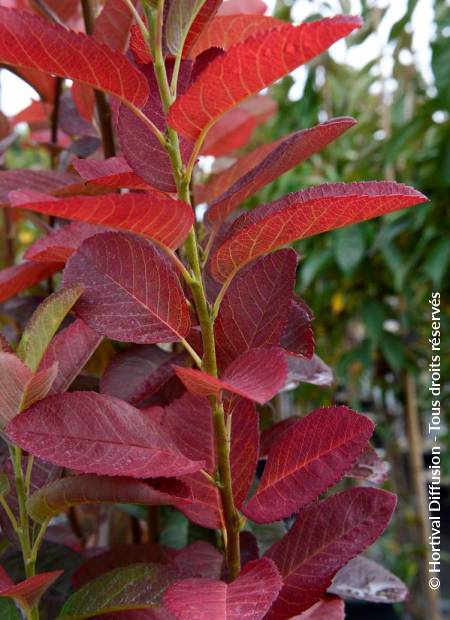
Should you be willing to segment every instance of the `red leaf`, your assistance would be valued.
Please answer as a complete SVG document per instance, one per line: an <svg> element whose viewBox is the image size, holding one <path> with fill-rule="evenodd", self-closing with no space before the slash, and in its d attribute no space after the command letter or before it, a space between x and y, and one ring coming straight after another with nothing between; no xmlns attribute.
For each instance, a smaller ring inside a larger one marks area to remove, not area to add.
<svg viewBox="0 0 450 620"><path fill-rule="evenodd" d="M99 41L104 43L113 49L124 51L128 38L131 25L133 21L133 17L129 9L123 0L106 0L102 9L96 20L93 32L93 36ZM132 4L137 4L134 0Z"/></svg>
<svg viewBox="0 0 450 620"><path fill-rule="evenodd" d="M232 488L234 500L236 507L240 509L245 499L254 480L259 454L259 416L254 405L247 400L239 400L234 402L231 410L226 410L227 415L231 415L231 433L232 437L231 441L230 458L232 481Z"/></svg>
<svg viewBox="0 0 450 620"><path fill-rule="evenodd" d="M0 7L0 62L43 71L62 77L73 79L112 94L138 107L144 104L148 96L148 87L144 77L123 54L113 50L93 38L64 28L27 11L11 10Z"/></svg>
<svg viewBox="0 0 450 620"><path fill-rule="evenodd" d="M288 517L308 504L331 486L338 482L365 447L374 429L373 423L367 418L344 406L317 409L291 426L270 449L262 478L256 493L248 502L243 512L249 518L258 523L268 523Z"/></svg>
<svg viewBox="0 0 450 620"><path fill-rule="evenodd" d="M274 563L266 558L247 563L237 579L230 584L209 579L188 579L171 585L164 594L163 603L180 620L262 620L281 588L282 582Z"/></svg>
<svg viewBox="0 0 450 620"><path fill-rule="evenodd" d="M189 31L184 44L183 51L183 56L185 57L194 55L192 49L202 32L209 22L214 16L222 3L222 0L206 0L199 11Z"/></svg>
<svg viewBox="0 0 450 620"><path fill-rule="evenodd" d="M55 85L56 79L47 73L39 71L38 70L24 67L15 67L14 72L21 78L36 90L36 91L43 100L51 102L54 100L56 90Z"/></svg>
<svg viewBox="0 0 450 620"><path fill-rule="evenodd" d="M0 427L4 428L9 421L19 412L24 393L33 375L30 369L21 362L13 353L1 352L0 355Z"/></svg>
<svg viewBox="0 0 450 620"><path fill-rule="evenodd" d="M216 465L215 446L210 405L207 400L186 393L168 406L162 419L162 425L182 452L192 460L201 460L205 462L205 470L214 475ZM232 437L230 454L233 494L237 506L241 505L247 494L254 477L258 455L258 415L253 404L248 401L234 399L231 412L229 408L230 404L225 402L226 415L232 413L231 430ZM222 526L221 506L217 488L210 483L201 473L196 473L183 478L191 488L193 495L193 504L178 507L188 518L205 527L216 529Z"/></svg>
<svg viewBox="0 0 450 620"><path fill-rule="evenodd" d="M120 233L104 233L85 240L76 254L69 259L64 274L64 287L78 283L86 289L75 307L75 313L97 332L117 340L146 344L177 341L186 336L190 328L190 319L188 306L176 273L165 254L146 240Z"/></svg>
<svg viewBox="0 0 450 620"><path fill-rule="evenodd" d="M0 270L0 302L15 296L19 292L32 287L52 275L63 267L63 263L56 262L41 264L28 261L25 261L17 265Z"/></svg>
<svg viewBox="0 0 450 620"><path fill-rule="evenodd" d="M176 192L176 185L169 155L153 133L144 122L135 116L132 111L123 104L119 106L116 118L117 133L124 157L134 172L152 186L167 192ZM167 128L166 117L163 108L153 67L150 63L144 70L148 81L149 96L146 105L142 108L142 112L160 131L165 132ZM177 86L177 94L184 92L190 80L192 66L190 62L182 61ZM190 155L192 148L191 142L181 137L180 142L181 159L186 162ZM173 68L173 61L167 61L166 66L168 79L171 79Z"/></svg>
<svg viewBox="0 0 450 620"><path fill-rule="evenodd" d="M213 201L206 215L208 222L216 227L224 221L231 211L260 189L300 163L322 149L341 135L356 123L355 119L342 117L333 119L312 128L295 132L271 145L270 151L265 151L265 157L261 160L261 151L256 151L252 168L237 180L233 184L226 192ZM250 153L246 158L245 166L250 165Z"/></svg>
<svg viewBox="0 0 450 620"><path fill-rule="evenodd" d="M277 108L276 102L268 95L256 95L244 101L241 105L226 112L209 131L206 137L201 150L202 155L208 154L218 157L226 155L232 151L244 146L248 141L254 129L268 120L275 112ZM214 181L208 183L207 188L213 185ZM240 163L247 156L243 156L239 160ZM240 169L239 177L245 172Z"/></svg>
<svg viewBox="0 0 450 620"><path fill-rule="evenodd" d="M11 578L7 572L3 567L4 566L0 566L0 591L14 584L13 580Z"/></svg>
<svg viewBox="0 0 450 620"><path fill-rule="evenodd" d="M260 14L264 13L267 9L266 3L261 0L227 0L223 2L218 12L218 15L250 14Z"/></svg>
<svg viewBox="0 0 450 620"><path fill-rule="evenodd" d="M26 170L18 169L16 170L8 170L0 172L0 202L1 206L5 206L9 205L9 196L10 192L20 189L25 189L50 193L68 185L72 185L77 178L73 175L61 172L44 170Z"/></svg>
<svg viewBox="0 0 450 620"><path fill-rule="evenodd" d="M288 374L286 382L285 389L293 389L302 383L307 383L320 386L328 386L332 384L334 380L333 372L329 366L318 356L314 354L311 359L304 359L291 355L287 355Z"/></svg>
<svg viewBox="0 0 450 620"><path fill-rule="evenodd" d="M39 239L26 250L24 257L29 260L46 263L51 262L56 262L65 263L68 259L80 246L84 240L94 235L106 231L103 227L81 222L76 222L71 224L65 225L60 228L55 229L48 235Z"/></svg>
<svg viewBox="0 0 450 620"><path fill-rule="evenodd" d="M174 249L183 243L193 223L193 211L188 205L156 190L152 190L143 194L133 194L93 196L58 199L28 191L18 191L9 193L13 206L54 216L106 226L136 233L146 236L161 244Z"/></svg>
<svg viewBox="0 0 450 620"><path fill-rule="evenodd" d="M297 423L299 419L298 416L292 416L281 421L264 430L261 435L260 458L267 458L269 452L274 445L278 442L285 431Z"/></svg>
<svg viewBox="0 0 450 620"><path fill-rule="evenodd" d="M374 484L381 484L386 481L389 469L389 464L381 459L374 448L369 444L354 464L350 470L346 473L346 477L354 478L358 480L365 480Z"/></svg>
<svg viewBox="0 0 450 620"><path fill-rule="evenodd" d="M224 156L231 152L244 146L249 140L257 124L255 117L247 110L240 107L231 110L218 120L207 136L201 150L201 155L210 155L216 157Z"/></svg>
<svg viewBox="0 0 450 620"><path fill-rule="evenodd" d="M247 14L242 14L241 11L236 11L237 14L221 15L214 17L198 39L192 50L192 55L197 56L210 47L216 47L226 50L235 44L240 43L253 36L259 33L283 26L285 22L270 16Z"/></svg>
<svg viewBox="0 0 450 620"><path fill-rule="evenodd" d="M262 404L270 400L282 387L285 381L287 373L287 367L284 355L281 349L275 347L269 348L251 349L237 358L228 366L221 379L216 378L200 370L173 366L177 375L189 391L200 396L218 395L221 391L226 390Z"/></svg>
<svg viewBox="0 0 450 620"><path fill-rule="evenodd" d="M184 356L166 352L154 345L137 345L119 353L115 356L103 375L100 382L100 389L101 393L109 394L132 404L139 403L158 391L175 373L170 365Z"/></svg>
<svg viewBox="0 0 450 620"><path fill-rule="evenodd" d="M163 429L168 433L180 451L193 461L203 461L205 465L204 469L213 475L215 467L215 451L212 424L212 416L210 406L206 399L198 397L186 392L182 397L174 401L165 409L165 413L161 421ZM219 494L217 487L213 486L201 473L195 473L182 478L190 487L193 494L193 504L178 507L189 519L205 527L215 529L222 527L222 519Z"/></svg>
<svg viewBox="0 0 450 620"><path fill-rule="evenodd" d="M147 42L145 41L139 28L137 25L132 25L130 31L130 48L136 60L136 62L142 65L145 65L153 61L152 60Z"/></svg>
<svg viewBox="0 0 450 620"><path fill-rule="evenodd" d="M9 597L15 599L24 610L28 610L39 601L42 595L64 571L52 571L43 573L30 577L15 585L8 585L3 578L3 583L0 587L0 597Z"/></svg>
<svg viewBox="0 0 450 620"><path fill-rule="evenodd" d="M160 607L156 607L152 609L147 609L124 611L102 614L99 616L92 616L93 620L166 620L177 620L167 609Z"/></svg>
<svg viewBox="0 0 450 620"><path fill-rule="evenodd" d="M250 261L287 243L323 232L359 222L426 201L426 197L419 192L405 185L392 182L374 181L346 184L342 183L318 186L288 195L274 202L259 207L237 219L225 240L215 253L211 260L211 270L214 277L221 282L233 276L236 271Z"/></svg>
<svg viewBox="0 0 450 620"><path fill-rule="evenodd" d="M213 546L203 541L197 541L177 552L175 557L172 563L184 577L195 577L220 579L223 570L224 560L223 554Z"/></svg>
<svg viewBox="0 0 450 620"><path fill-rule="evenodd" d="M138 478L166 476L177 476L197 471L202 467L203 463L192 461L179 452L166 433L150 417L124 402L109 396L100 395L93 392L73 392L48 397L23 414L15 417L7 429L8 437L15 443L31 453L53 463L85 473L95 473L100 475L127 476Z"/></svg>
<svg viewBox="0 0 450 620"><path fill-rule="evenodd" d="M122 0L106 0L102 9L95 21L94 27L92 35L97 41L106 45L115 50L124 51L128 40L129 32L133 19L132 15L129 9ZM72 94L74 102L81 115L86 119L90 121L93 115L95 103L94 96L92 89L79 82L75 82L72 87Z"/></svg>
<svg viewBox="0 0 450 620"><path fill-rule="evenodd" d="M259 259L240 272L230 285L221 303L219 312L214 325L217 353L221 367L225 367L244 352L252 348L278 346L286 323L290 306L292 293L295 283L295 275L297 264L297 256L295 250L285 249Z"/></svg>
<svg viewBox="0 0 450 620"><path fill-rule="evenodd" d="M337 494L302 511L291 530L268 550L266 555L275 561L283 578L283 587L278 598L267 615L267 620L284 620L309 608L319 599L331 583L332 579L339 569L377 539L386 528L396 504L396 499L393 494L376 489L354 488L342 493Z"/></svg>
<svg viewBox="0 0 450 620"><path fill-rule="evenodd" d="M405 600L408 594L408 589L402 581L383 567L367 557L359 556L352 560L337 573L331 586L328 591L340 596L348 598L379 603L386 603L401 602Z"/></svg>
<svg viewBox="0 0 450 620"><path fill-rule="evenodd" d="M92 119L95 107L94 93L92 89L84 84L75 81L72 86L71 92L74 103L81 116L90 123Z"/></svg>
<svg viewBox="0 0 450 620"><path fill-rule="evenodd" d="M88 184L102 185L111 189L118 188L124 188L148 190L153 189L135 173L123 157L112 157L105 160L98 161L90 159L75 159L71 162L73 167Z"/></svg>
<svg viewBox="0 0 450 620"><path fill-rule="evenodd" d="M291 306L287 323L279 344L291 354L308 359L311 359L314 353L315 342L311 322L315 318L308 305L298 296L294 296L291 301Z"/></svg>
<svg viewBox="0 0 450 620"><path fill-rule="evenodd" d="M13 350L7 339L0 333L0 352L11 353L13 353Z"/></svg>
<svg viewBox="0 0 450 620"><path fill-rule="evenodd" d="M39 367L40 370L52 367L57 361L57 373L50 390L48 394L55 394L63 392L69 388L73 381L85 365L101 341L102 337L95 332L81 320L77 319L76 321L58 333L53 339L48 347Z"/></svg>
<svg viewBox="0 0 450 620"><path fill-rule="evenodd" d="M58 372L58 364L56 363L51 366L34 373L27 385L22 398L21 406L21 410L25 410L32 406L36 402L44 398L50 391Z"/></svg>
<svg viewBox="0 0 450 620"><path fill-rule="evenodd" d="M36 123L48 122L51 113L52 107L49 103L41 100L38 101L32 100L31 104L22 110L13 117L12 121L15 126L19 123L24 122L29 124Z"/></svg>
<svg viewBox="0 0 450 620"><path fill-rule="evenodd" d="M345 604L343 600L337 597L331 596L325 596L309 609L299 615L292 618L289 620L345 620Z"/></svg>
<svg viewBox="0 0 450 620"><path fill-rule="evenodd" d="M176 505L191 501L191 497L186 486L176 480L174 484L168 485L166 480L166 488L159 489L156 481L147 482L124 477L99 476L89 475L70 476L47 484L29 498L27 505L28 512L35 522L42 523L73 506L88 504L111 503L123 503L143 505Z"/></svg>
<svg viewBox="0 0 450 620"><path fill-rule="evenodd" d="M171 126L185 136L195 140L202 134L224 113L239 102L258 92L291 71L327 49L336 41L345 36L361 25L361 20L355 17L345 16L302 24L296 27L289 24L255 36L233 47L210 64L185 94L178 98L170 108L168 118Z"/></svg>

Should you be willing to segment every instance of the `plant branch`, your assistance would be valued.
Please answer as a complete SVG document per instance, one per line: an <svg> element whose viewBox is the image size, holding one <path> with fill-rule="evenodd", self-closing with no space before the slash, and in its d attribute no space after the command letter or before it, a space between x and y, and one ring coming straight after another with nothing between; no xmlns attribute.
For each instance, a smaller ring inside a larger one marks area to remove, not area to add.
<svg viewBox="0 0 450 620"><path fill-rule="evenodd" d="M134 18L142 34L145 41L148 41L148 32L145 24L135 7L131 1L132 0L123 0L123 1L130 11Z"/></svg>
<svg viewBox="0 0 450 620"><path fill-rule="evenodd" d="M4 496L0 494L0 503L9 519L13 528L16 533L18 529L18 523L16 518L11 509Z"/></svg>
<svg viewBox="0 0 450 620"><path fill-rule="evenodd" d="M191 356L194 361L201 370L202 366L202 360L196 352L186 340L186 339L182 338L181 341L182 344Z"/></svg>
<svg viewBox="0 0 450 620"><path fill-rule="evenodd" d="M213 310L213 317L216 318L218 314L220 307L220 306L232 280L232 277L229 277L224 283L219 292L214 303Z"/></svg>
<svg viewBox="0 0 450 620"><path fill-rule="evenodd" d="M218 463L219 480L215 483L219 488L223 511L225 532L223 537L229 574L232 580L236 578L240 571L240 545L239 541L240 517L234 503L230 459L230 435L223 406L220 400L215 397L210 398ZM189 284L192 294L202 334L203 348L203 358L201 362L201 368L214 377L218 377L214 331L214 319L205 292L200 261L200 250L194 225L190 231L184 246L185 251L192 273ZM179 199L191 205L190 185L196 154L191 159L191 165L184 171L181 156L178 135L175 130L168 128L166 146L171 161ZM162 12L165 1L159 0L157 21L158 27L155 39L159 44L154 51L154 69L164 109L166 113L171 103L171 95L167 79L167 74L161 48L162 40ZM197 153L201 146L202 137L197 144Z"/></svg>
<svg viewBox="0 0 450 620"><path fill-rule="evenodd" d="M31 4L34 5L38 12L45 17L47 17L51 21L61 26L67 30L67 27L64 23L52 9L48 6L44 0L31 0Z"/></svg>
<svg viewBox="0 0 450 620"><path fill-rule="evenodd" d="M113 157L116 153L112 123L111 109L107 100L105 93L94 89L94 95L102 140L104 154L105 158ZM84 21L87 34L93 34L95 25L95 17L92 4L92 0L81 0Z"/></svg>

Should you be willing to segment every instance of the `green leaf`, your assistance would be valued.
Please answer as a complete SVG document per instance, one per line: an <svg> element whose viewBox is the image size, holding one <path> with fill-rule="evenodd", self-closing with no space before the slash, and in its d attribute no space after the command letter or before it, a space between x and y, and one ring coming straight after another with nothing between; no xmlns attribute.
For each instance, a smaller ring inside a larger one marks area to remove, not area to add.
<svg viewBox="0 0 450 620"><path fill-rule="evenodd" d="M21 620L21 615L19 611L14 602L10 599L4 598L0 598L0 616L1 620Z"/></svg>
<svg viewBox="0 0 450 620"><path fill-rule="evenodd" d="M18 357L34 372L38 369L41 360L51 340L64 319L83 292L83 288L75 286L62 289L49 297L37 308L27 325L24 331L17 350Z"/></svg>
<svg viewBox="0 0 450 620"><path fill-rule="evenodd" d="M133 502L142 505L169 505L178 503L189 502L189 495L187 487L181 483L166 483L161 490L145 481L116 476L98 476L89 474L71 476L56 480L45 485L41 488L28 499L27 508L30 515L36 522L42 523L61 512L66 511L69 507L84 504L115 503L123 502L129 504Z"/></svg>
<svg viewBox="0 0 450 620"><path fill-rule="evenodd" d="M447 269L450 257L447 239L442 238L435 243L430 250L428 257L423 266L423 270L430 279L435 287L439 287L442 283L444 275Z"/></svg>
<svg viewBox="0 0 450 620"><path fill-rule="evenodd" d="M394 370L398 371L404 368L406 364L405 349L404 344L401 339L393 334L387 333L385 332L381 338L380 345L384 356L389 364Z"/></svg>
<svg viewBox="0 0 450 620"><path fill-rule="evenodd" d="M165 525L160 535L160 544L177 549L181 549L188 545L189 520L179 511L162 507L161 511L165 517Z"/></svg>
<svg viewBox="0 0 450 620"><path fill-rule="evenodd" d="M304 263L300 267L300 274L301 290L303 291L309 287L309 286L315 278L331 259L331 250L322 248L321 249L312 251L309 253Z"/></svg>
<svg viewBox="0 0 450 620"><path fill-rule="evenodd" d="M364 301L361 314L369 336L375 343L378 342L380 337L383 332L383 323L386 317L383 305L378 301L373 299Z"/></svg>
<svg viewBox="0 0 450 620"><path fill-rule="evenodd" d="M278 521L268 524L257 524L253 522L247 521L245 529L253 533L257 539L260 555L263 555L268 548L269 548L284 536L287 531L286 527L283 521Z"/></svg>
<svg viewBox="0 0 450 620"><path fill-rule="evenodd" d="M334 232L334 255L337 263L342 271L346 274L351 274L355 268L363 258L365 249L365 243L364 232L361 226L351 226L339 229Z"/></svg>
<svg viewBox="0 0 450 620"><path fill-rule="evenodd" d="M165 31L166 37L166 44L171 54L175 55L179 53L183 45L186 33L192 22L193 11L197 4L197 0L171 0L169 7Z"/></svg>
<svg viewBox="0 0 450 620"><path fill-rule="evenodd" d="M160 605L162 595L167 588L177 577L174 571L165 566L156 564L136 564L110 571L90 582L85 586L70 596L61 611L59 618L66 620L80 620L105 613L126 610L152 608Z"/></svg>

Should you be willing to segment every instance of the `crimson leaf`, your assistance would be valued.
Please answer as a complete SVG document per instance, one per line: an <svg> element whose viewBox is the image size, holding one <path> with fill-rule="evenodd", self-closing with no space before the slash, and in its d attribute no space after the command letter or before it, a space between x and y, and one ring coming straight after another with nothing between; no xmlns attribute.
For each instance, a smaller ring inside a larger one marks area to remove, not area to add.
<svg viewBox="0 0 450 620"><path fill-rule="evenodd" d="M193 213L191 208L185 203L156 190L152 190L142 194L107 195L56 199L48 196L26 191L11 192L10 197L14 206L55 216L134 232L148 237L161 244L173 249L178 247L185 239L193 223Z"/></svg>
<svg viewBox="0 0 450 620"><path fill-rule="evenodd" d="M299 615L292 618L289 620L345 620L345 604L343 600L337 597L331 596L325 596L309 609Z"/></svg>
<svg viewBox="0 0 450 620"><path fill-rule="evenodd" d="M259 33L283 26L284 23L280 20L269 16L260 15L242 14L240 10L236 12L240 14L228 15L219 15L213 18L198 39L192 50L192 54L196 56L211 47L226 49L251 37Z"/></svg>
<svg viewBox="0 0 450 620"><path fill-rule="evenodd" d="M61 512L66 511L69 507L84 504L111 503L129 503L143 505L169 505L190 502L190 496L185 486L180 483L167 484L160 489L147 482L123 477L99 476L87 474L63 478L47 484L29 498L27 506L30 516L36 521L41 523Z"/></svg>
<svg viewBox="0 0 450 620"><path fill-rule="evenodd" d="M211 125L229 109L241 101L258 92L297 67L305 63L331 46L334 42L347 35L362 24L358 17L342 16L294 26L288 24L257 35L232 47L224 54L212 62L208 66L186 92L173 103L170 109L168 118L171 126L185 136L194 140L206 132Z"/></svg>
<svg viewBox="0 0 450 620"><path fill-rule="evenodd" d="M270 151L266 144L263 151L258 150L245 156L245 166L252 166L250 170L241 176L221 195L214 200L206 214L207 221L216 227L221 224L232 210L260 189L326 146L337 138L350 128L355 125L356 121L350 117L334 118L313 128L295 132L271 145ZM242 162L238 161L235 165L240 167ZM266 155L261 159L262 154Z"/></svg>
<svg viewBox="0 0 450 620"><path fill-rule="evenodd" d="M57 571L42 573L32 576L17 584L13 584L6 572L1 566L0 578L0 597L10 597L17 601L23 610L29 613L31 607L37 604L43 594L57 578L61 575L63 571Z"/></svg>
<svg viewBox="0 0 450 620"><path fill-rule="evenodd" d="M256 494L245 506L244 512L247 517L259 523L271 522L288 517L308 504L340 479L364 449L374 429L373 423L367 418L345 407L341 406L328 408L317 409L291 426L270 449L262 478Z"/></svg>
<svg viewBox="0 0 450 620"><path fill-rule="evenodd" d="M86 239L75 254L69 259L64 274L64 286L81 285L86 289L75 308L75 313L97 332L120 341L140 343L173 342L185 337L190 330L190 320L187 302L177 276L167 256L148 241L127 234L107 232Z"/></svg>
<svg viewBox="0 0 450 620"><path fill-rule="evenodd" d="M39 367L40 370L50 368L57 362L57 373L49 392L51 394L56 394L64 391L69 388L73 381L84 366L100 343L102 338L81 320L79 318L66 328L60 331L53 339L47 349L43 357Z"/></svg>
<svg viewBox="0 0 450 620"><path fill-rule="evenodd" d="M228 366L221 379L216 378L203 371L199 370L174 366L175 372L189 391L200 396L217 395L222 391L226 390L262 404L271 399L280 389L285 381L287 373L287 366L283 351L278 348L274 347L249 350L238 357Z"/></svg>
<svg viewBox="0 0 450 620"><path fill-rule="evenodd" d="M386 528L396 504L396 499L393 494L376 489L356 488L335 495L304 510L300 513L294 525L286 536L272 546L265 554L277 564L283 579L283 588L267 616L267 620L284 620L307 609L317 601L331 584L332 579L339 569L377 539Z"/></svg>
<svg viewBox="0 0 450 620"><path fill-rule="evenodd" d="M178 450L165 432L149 416L126 403L115 398L90 392L73 392L48 397L21 415L17 416L8 426L7 434L10 439L26 450L50 462L82 472L139 478L165 476L176 476L196 471L202 467L202 463L191 461Z"/></svg>
<svg viewBox="0 0 450 620"><path fill-rule="evenodd" d="M63 267L63 263L57 262L51 262L43 264L26 261L22 262L22 263L0 270L0 302L14 296L25 289L30 288L52 275Z"/></svg>
<svg viewBox="0 0 450 620"><path fill-rule="evenodd" d="M281 588L282 582L274 563L266 558L262 558L246 564L238 578L230 584L209 579L190 579L175 583L169 587L163 598L165 606L180 620L239 620L262 620Z"/></svg>
<svg viewBox="0 0 450 620"><path fill-rule="evenodd" d="M16 66L40 70L62 77L78 80L93 87L110 93L138 107L144 104L148 95L148 87L144 77L122 53L113 50L92 37L77 33L51 22L28 11L12 10L0 7L0 62Z"/></svg>
<svg viewBox="0 0 450 620"><path fill-rule="evenodd" d="M297 256L294 250L285 249L259 259L240 272L232 282L223 298L214 327L218 359L221 367L225 367L242 353L252 348L277 346L285 326L291 301L292 290L294 286L297 263Z"/></svg>
<svg viewBox="0 0 450 620"><path fill-rule="evenodd" d="M100 382L100 391L117 397L132 404L137 404L159 390L174 374L171 364L179 360L181 356L169 353L153 345L138 345L121 352L115 356L103 375Z"/></svg>
<svg viewBox="0 0 450 620"><path fill-rule="evenodd" d="M211 264L212 275L219 281L224 281L245 264L257 257L290 242L330 230L369 219L427 201L424 195L410 187L393 182L372 181L345 184L341 183L318 186L287 195L279 200L260 207L238 218L230 230L227 237L212 257Z"/></svg>

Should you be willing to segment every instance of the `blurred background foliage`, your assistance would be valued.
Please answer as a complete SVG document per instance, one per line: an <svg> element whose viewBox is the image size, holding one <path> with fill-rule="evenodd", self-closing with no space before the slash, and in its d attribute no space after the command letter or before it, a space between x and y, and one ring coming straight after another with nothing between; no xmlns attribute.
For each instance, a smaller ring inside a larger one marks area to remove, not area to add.
<svg viewBox="0 0 450 620"><path fill-rule="evenodd" d="M449 297L450 73L450 10L445 0L434 2L434 37L431 43L431 82L425 80L416 64L412 44L411 17L419 2L409 0L404 16L390 27L389 45L390 76L383 75L381 55L359 69L324 54L307 66L302 77L304 88L300 96L293 77L286 78L271 90L279 105L279 114L255 135L253 146L336 116L351 115L359 124L322 152L274 182L259 194L256 202L267 202L302 187L327 182L391 179L410 184L430 197L428 204L301 241L297 247L303 258L299 268L298 290L314 311L317 352L335 370L335 388L328 390L303 384L294 394L296 408L306 412L319 405L339 401L374 415L378 423L378 441L391 465L391 486L400 496L398 515L383 543L384 561L411 586L409 610L416 619L432 618L428 607L430 593L424 581L426 531L419 518L423 514L418 487L426 488L429 444L427 430L432 398L428 390L429 378L431 315L429 299L432 291L440 291L442 316L441 376L449 378L449 325L448 302ZM448 403L448 384L443 379L441 397L443 466L443 522L449 522L448 478L450 473L447 426L444 416ZM361 2L365 28L347 42L348 47L360 45L379 28L388 8L374 8L374 3ZM311 0L311 19L325 13L336 4ZM277 16L289 20L293 3L277 2ZM450 581L446 578L442 592L444 610L448 609ZM414 459L423 454L424 471L414 474ZM341 10L349 12L348 2L341 0ZM450 550L447 538L442 545Z"/></svg>

